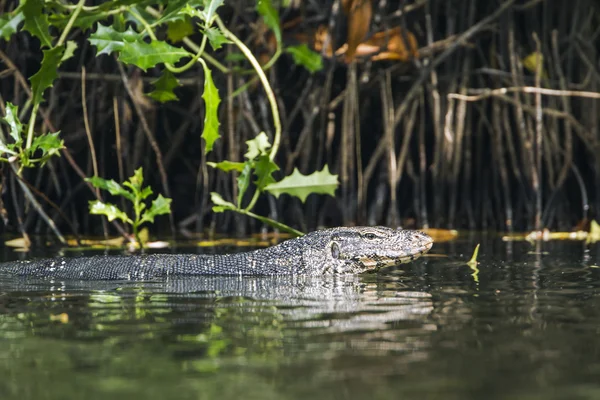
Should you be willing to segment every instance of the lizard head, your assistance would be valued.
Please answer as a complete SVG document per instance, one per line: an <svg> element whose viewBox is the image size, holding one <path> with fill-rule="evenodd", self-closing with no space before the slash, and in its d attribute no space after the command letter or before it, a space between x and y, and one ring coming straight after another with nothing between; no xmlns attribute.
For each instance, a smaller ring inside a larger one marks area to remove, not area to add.
<svg viewBox="0 0 600 400"><path fill-rule="evenodd" d="M322 266L322 274L354 274L376 271L383 267L393 266L412 261L429 251L433 244L433 239L423 232L412 230L395 229L384 227L347 227L343 228L335 228L313 232L305 236L309 241L311 236L315 236L315 245L306 247L304 258L305 263L315 262Z"/></svg>

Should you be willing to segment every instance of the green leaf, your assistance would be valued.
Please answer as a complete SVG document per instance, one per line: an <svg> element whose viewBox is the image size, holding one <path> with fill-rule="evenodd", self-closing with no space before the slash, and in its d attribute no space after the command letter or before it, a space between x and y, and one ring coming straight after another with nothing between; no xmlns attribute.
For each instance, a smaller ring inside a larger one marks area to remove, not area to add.
<svg viewBox="0 0 600 400"><path fill-rule="evenodd" d="M157 198L153 200L150 208L144 213L142 217L141 222L148 222L153 223L154 219L157 215L170 214L171 210L170 204L171 206L172 199L163 197L160 193Z"/></svg>
<svg viewBox="0 0 600 400"><path fill-rule="evenodd" d="M39 71L29 78L32 87L33 99L34 104L38 104L42 102L44 92L47 88L52 86L54 81L58 76L57 71L62 59L65 49L65 45L42 51L44 55Z"/></svg>
<svg viewBox="0 0 600 400"><path fill-rule="evenodd" d="M89 202L89 210L90 214L99 215L105 215L109 221L113 221L115 219L119 219L126 223L132 224L132 221L128 217L125 212L121 211L118 207L110 203L104 203L100 201L96 200Z"/></svg>
<svg viewBox="0 0 600 400"><path fill-rule="evenodd" d="M61 59L61 63L67 60L73 56L75 51L78 47L78 45L73 41L67 41L65 51Z"/></svg>
<svg viewBox="0 0 600 400"><path fill-rule="evenodd" d="M43 13L44 0L26 0L23 5L22 9L25 19L25 23L23 28L39 39L42 48L45 47L51 48L53 38L49 33L49 25L47 15Z"/></svg>
<svg viewBox="0 0 600 400"><path fill-rule="evenodd" d="M275 179L272 177L272 173L279 170L279 167L266 155L260 155L256 161L254 166L255 170L254 172L257 178L254 182L258 188L261 192L267 185L275 183Z"/></svg>
<svg viewBox="0 0 600 400"><path fill-rule="evenodd" d="M213 50L217 50L221 48L223 44L228 43L233 43L228 39L227 39L219 28L215 27L211 27L206 30L203 33L207 36Z"/></svg>
<svg viewBox="0 0 600 400"><path fill-rule="evenodd" d="M259 155L263 155L268 154L267 151L271 146L268 136L263 132L262 132L253 139L246 141L248 147L248 151L244 155L248 160L252 160L259 156Z"/></svg>
<svg viewBox="0 0 600 400"><path fill-rule="evenodd" d="M23 130L23 126L18 117L18 107L7 101L6 106L6 115L2 120L8 124L10 129L9 133L12 138L16 144L20 144L22 139L21 134Z"/></svg>
<svg viewBox="0 0 600 400"><path fill-rule="evenodd" d="M144 180L143 173L143 168L141 167L134 171L134 176L129 177L128 181L124 182L123 185L130 187L134 194L138 195L142 192L142 188ZM152 193L150 190L150 192L144 196L146 197Z"/></svg>
<svg viewBox="0 0 600 400"><path fill-rule="evenodd" d="M323 68L323 65L321 55L315 52L308 48L306 44L295 46L290 46L286 48L286 51L292 55L295 64L300 65L304 67L312 73L319 71Z"/></svg>
<svg viewBox="0 0 600 400"><path fill-rule="evenodd" d="M207 26L209 26L212 24L213 20L216 16L216 12L217 8L224 4L224 0L210 0L209 4L206 6L202 12L205 21Z"/></svg>
<svg viewBox="0 0 600 400"><path fill-rule="evenodd" d="M27 155L25 156L31 159L34 157L34 153L39 149L42 153L42 157L37 161L43 165L49 160L52 156L60 154L60 150L64 147L64 142L59 137L60 132L55 132L57 133L52 133L40 135L35 137L30 148L29 147Z"/></svg>
<svg viewBox="0 0 600 400"><path fill-rule="evenodd" d="M17 30L18 25L24 20L24 12L19 12L19 13L12 15L10 13L0 16L0 35L4 40L9 41L11 37Z"/></svg>
<svg viewBox="0 0 600 400"><path fill-rule="evenodd" d="M259 13L263 18L266 25L273 31L275 36L278 43L281 43L282 39L281 31L280 26L280 20L278 12L273 6L270 0L259 0L256 8Z"/></svg>
<svg viewBox="0 0 600 400"><path fill-rule="evenodd" d="M204 6L204 0L171 0L167 2L167 6L163 14L155 23L156 25L164 23L164 22L180 20L186 16L184 15L195 16L190 14L190 10L193 10L193 12L198 12L194 7Z"/></svg>
<svg viewBox="0 0 600 400"><path fill-rule="evenodd" d="M217 163L213 162L207 162L207 165L211 166L211 167L219 169L225 172L229 172L233 170L240 172L242 172L244 168L245 164L246 163L227 161L228 160Z"/></svg>
<svg viewBox="0 0 600 400"><path fill-rule="evenodd" d="M211 192L210 194L211 196L211 200L214 205L212 209L213 209L213 212L218 213L223 212L227 210L236 210L236 206L232 203L224 200L221 195L215 192Z"/></svg>
<svg viewBox="0 0 600 400"><path fill-rule="evenodd" d="M153 91L146 94L150 97L162 103L170 101L177 100L179 99L173 91L173 89L180 86L180 83L170 71L165 69L160 77L152 82L155 87Z"/></svg>
<svg viewBox="0 0 600 400"><path fill-rule="evenodd" d="M330 173L327 164L322 170L309 175L303 175L296 168L291 175L286 177L280 181L266 186L265 189L278 198L282 194L287 194L298 197L303 203L310 194L326 194L331 196L335 196L335 191L339 184L337 176Z"/></svg>
<svg viewBox="0 0 600 400"><path fill-rule="evenodd" d="M13 156L19 154L16 152L12 150L16 147L15 146L14 144L8 145L1 141L0 139L0 155L4 153L8 154Z"/></svg>
<svg viewBox="0 0 600 400"><path fill-rule="evenodd" d="M204 90L202 97L205 103L205 115L203 132L201 136L205 141L205 154L208 154L212 149L215 141L220 138L219 131L218 107L221 100L217 89L212 79L212 73L206 64L202 63L204 70L205 79L204 84Z"/></svg>
<svg viewBox="0 0 600 400"><path fill-rule="evenodd" d="M140 40L133 42L125 41L118 59L122 62L135 65L145 71L149 68L153 67L159 63L165 63L174 64L178 62L181 58L191 56L189 52L184 49L172 46L165 42L157 40L147 43Z"/></svg>
<svg viewBox="0 0 600 400"><path fill-rule="evenodd" d="M249 186L251 178L252 172L252 167L251 163L245 163L244 167L242 171L237 179L238 185L238 189L237 208L241 208L243 197Z"/></svg>
<svg viewBox="0 0 600 400"><path fill-rule="evenodd" d="M109 191L113 195L122 196L133 202L135 198L134 194L124 188L119 184L113 180L108 180L95 176L84 180L91 183L94 187L105 190Z"/></svg>
<svg viewBox="0 0 600 400"><path fill-rule="evenodd" d="M130 27L124 32L118 32L110 26L103 26L102 24L98 24L96 32L90 35L89 40L90 44L97 47L98 51L96 55L107 54L120 51L124 48L126 42L133 42L139 39L140 35L137 33Z"/></svg>
<svg viewBox="0 0 600 400"><path fill-rule="evenodd" d="M185 16L185 19L180 19L173 21L169 22L167 26L167 38L172 42L178 42L191 35L194 33L194 27L189 17Z"/></svg>

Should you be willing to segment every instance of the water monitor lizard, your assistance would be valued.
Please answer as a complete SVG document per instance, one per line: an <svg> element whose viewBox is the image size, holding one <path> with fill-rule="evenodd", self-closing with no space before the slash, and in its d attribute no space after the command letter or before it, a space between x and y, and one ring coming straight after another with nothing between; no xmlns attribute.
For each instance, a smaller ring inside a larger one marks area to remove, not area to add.
<svg viewBox="0 0 600 400"><path fill-rule="evenodd" d="M412 261L428 251L433 243L431 237L419 231L395 229L383 227L338 227L311 232L301 237L288 240L272 247L241 253L218 255L174 254L155 254L123 256L97 256L77 258L60 258L0 263L0 273L12 275L58 279L95 280L142 280L179 275L244 275L248 276L301 274L306 275L357 274Z"/></svg>

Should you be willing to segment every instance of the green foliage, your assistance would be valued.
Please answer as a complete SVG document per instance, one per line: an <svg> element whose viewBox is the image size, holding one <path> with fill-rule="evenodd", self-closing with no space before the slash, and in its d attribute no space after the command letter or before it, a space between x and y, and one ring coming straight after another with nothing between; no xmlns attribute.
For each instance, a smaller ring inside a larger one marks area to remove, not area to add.
<svg viewBox="0 0 600 400"><path fill-rule="evenodd" d="M267 185L264 189L278 198L282 194L287 194L297 197L304 203L309 194L326 194L331 196L335 196L335 190L339 184L337 176L330 173L327 165L321 171L317 171L310 175L304 175L300 173L298 169L295 169L291 176L286 177L280 181Z"/></svg>
<svg viewBox="0 0 600 400"><path fill-rule="evenodd" d="M263 18L265 23L273 32L275 36L278 43L281 43L282 39L281 31L280 26L280 20L279 15L277 11L273 6L270 0L258 0L257 6L257 10Z"/></svg>
<svg viewBox="0 0 600 400"><path fill-rule="evenodd" d="M170 101L178 100L178 98L173 91L173 89L180 86L179 81L175 77L169 70L165 70L160 77L151 83L156 87L153 91L146 94L150 97L162 103Z"/></svg>
<svg viewBox="0 0 600 400"><path fill-rule="evenodd" d="M89 40L90 44L97 47L98 50L97 55L105 54L109 54L123 50L125 41L131 42L138 39L140 35L136 33L130 26L126 31L122 32L117 31L110 26L105 26L99 23L96 32L90 35Z"/></svg>
<svg viewBox="0 0 600 400"><path fill-rule="evenodd" d="M122 50L120 52L118 59L127 64L131 64L135 65L144 71L155 66L160 63L175 64L182 58L191 55L187 50L170 45L164 41L152 40L149 44L139 39L132 42L124 41Z"/></svg>
<svg viewBox="0 0 600 400"><path fill-rule="evenodd" d="M152 201L149 208L145 201L153 192L149 186L143 187L143 170L140 166L129 179L121 185L113 180L108 180L98 177L86 178L94 187L108 191L110 194L123 197L132 203L134 215L130 216L124 211L113 204L96 200L89 202L89 210L90 214L106 216L110 222L116 219L132 226L134 235L139 244L144 245L139 234L139 229L145 222L153 223L155 217L159 215L170 214L171 211L170 206L172 199L163 197L161 193Z"/></svg>
<svg viewBox="0 0 600 400"><path fill-rule="evenodd" d="M246 142L248 149L245 155L247 160L243 163L236 163L228 161L208 164L213 167L226 172L235 171L241 172L238 178L238 192L237 205L223 199L221 195L215 192L211 193L211 199L214 204L213 212L232 211L251 216L279 229L296 234L300 233L294 229L265 217L259 216L251 212L252 203L245 209L242 205L244 196L253 182L258 193L269 192L278 198L282 193L298 197L303 203L310 194L325 194L333 196L339 184L337 175L332 175L326 165L322 170L309 175L303 175L296 169L293 174L276 182L272 174L280 169L270 157L269 150L272 146L266 134L262 132L253 139ZM252 175L257 178L252 181Z"/></svg>
<svg viewBox="0 0 600 400"><path fill-rule="evenodd" d="M8 41L12 35L17 31L18 25L25 19L23 12L17 12L19 13L12 14L10 13L0 16L0 35L4 40Z"/></svg>
<svg viewBox="0 0 600 400"><path fill-rule="evenodd" d="M52 46L53 37L49 33L49 24L47 15L43 12L44 6L44 0L25 0L22 5L22 9L25 19L24 29L40 40L41 47L51 48Z"/></svg>
<svg viewBox="0 0 600 400"><path fill-rule="evenodd" d="M221 100L219 96L218 91L212 79L212 73L205 63L203 63L204 73L204 91L202 97L205 102L206 112L205 110L204 128L202 133L202 137L205 141L205 153L207 154L212 150L214 143L220 136L218 131L220 124L218 117L218 107Z"/></svg>
<svg viewBox="0 0 600 400"><path fill-rule="evenodd" d="M63 141L59 137L59 132L39 135L35 136L30 147L24 146L24 140L23 136L24 132L23 125L18 117L18 107L8 102L6 104L6 116L0 120L8 126L8 133L13 142L7 142L0 136L0 161L9 162L13 162L18 161L20 167L33 167L37 165L43 165L52 157L59 154L60 150L64 147Z"/></svg>
<svg viewBox="0 0 600 400"><path fill-rule="evenodd" d="M33 101L36 105L43 101L43 95L45 90L53 85L54 80L58 77L58 67L62 61L66 46L58 46L47 50L43 50L44 56L39 70L29 79L31 83L33 96Z"/></svg>
<svg viewBox="0 0 600 400"><path fill-rule="evenodd" d="M295 46L288 46L286 49L287 52L291 54L295 63L304 67L312 73L322 70L323 67L321 55L309 49L306 44Z"/></svg>
<svg viewBox="0 0 600 400"><path fill-rule="evenodd" d="M261 66L246 45L232 33L220 19L218 13L225 0L108 0L96 6L88 5L81 1L72 3L49 0L23 0L14 12L0 16L0 37L7 41L18 29L27 31L39 40L43 49L43 57L39 70L31 77L32 103L29 123L25 126L18 119L16 106L8 103L5 119L11 140L7 141L0 137L0 161L20 162L20 166L42 165L64 146L57 133L34 135L37 112L46 91L58 77L58 70L62 62L73 56L77 47L74 41L67 41L73 28L79 28L88 37L89 43L97 48L97 55L106 54L115 56L119 62L135 66L146 72L150 68L157 68L160 72L159 78L153 81L154 88L146 94L159 102L178 101L174 89L180 86L177 75L201 64L204 74L204 87L202 97L205 104L204 124L201 136L205 143L205 154L210 153L220 136L219 106L221 101L208 61L222 70L226 68L204 53L208 43L216 51L229 43L237 47L238 55L249 62L266 91L273 117L273 143L264 132L248 142L244 162L220 161L207 163L218 170L237 173L238 193L235 203L226 201L216 193L212 194L215 213L230 210L255 218L280 229L299 234L301 232L251 212L260 194L269 193L277 197L285 193L304 201L312 193L333 195L338 184L336 176L329 173L327 166L321 171L305 176L296 170L290 177L274 178L280 169L274 161L281 139L281 126L276 100L263 69L269 69L282 52L282 35L278 10L271 0L257 0L256 10L277 38L277 50L268 64ZM95 186L133 202L133 216L113 204L96 201L90 203L90 212L132 225L136 239L140 241L138 231L141 224L154 221L155 216L170 213L170 200L159 195L149 206L145 202L153 190L144 186L141 167L123 186L113 181L95 177L87 179ZM313 72L323 69L321 57L304 45L286 48L293 57L295 62ZM200 45L190 45L188 38L200 33ZM165 33L170 43L161 39ZM195 54L190 53L186 48L194 48ZM185 38L185 47L178 43Z"/></svg>

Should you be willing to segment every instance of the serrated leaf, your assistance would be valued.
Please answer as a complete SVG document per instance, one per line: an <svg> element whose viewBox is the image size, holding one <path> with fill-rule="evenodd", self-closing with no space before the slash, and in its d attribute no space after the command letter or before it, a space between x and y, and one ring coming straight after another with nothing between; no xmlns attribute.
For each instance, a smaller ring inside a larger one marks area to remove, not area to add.
<svg viewBox="0 0 600 400"><path fill-rule="evenodd" d="M302 66L312 73L319 71L323 68L322 58L321 55L315 52L308 48L306 44L295 46L290 46L286 48L286 51L292 55L295 64Z"/></svg>
<svg viewBox="0 0 600 400"><path fill-rule="evenodd" d="M57 71L65 50L65 45L42 51L44 55L39 71L29 78L31 84L34 104L38 104L42 102L44 92L47 88L52 86L54 81L58 76Z"/></svg>
<svg viewBox="0 0 600 400"><path fill-rule="evenodd" d="M117 52L122 50L126 42L133 42L139 39L140 35L137 33L130 27L124 32L117 31L111 26L105 26L101 24L98 24L96 32L92 33L89 38L90 44L97 47L97 55L105 54L109 54L113 52Z"/></svg>
<svg viewBox="0 0 600 400"><path fill-rule="evenodd" d="M217 50L221 48L223 44L228 43L233 43L228 39L227 39L219 28L213 26L204 31L204 33L207 37L213 50Z"/></svg>
<svg viewBox="0 0 600 400"><path fill-rule="evenodd" d="M202 97L205 103L205 115L203 132L201 136L205 141L205 154L208 154L212 149L215 141L220 138L219 131L220 123L218 117L218 107L221 100L217 89L212 79L212 73L206 64L202 63L204 70L205 79L204 84L204 90Z"/></svg>
<svg viewBox="0 0 600 400"><path fill-rule="evenodd" d="M67 41L65 51L61 59L61 63L70 58L73 56L75 51L78 47L78 45L73 41Z"/></svg>
<svg viewBox="0 0 600 400"><path fill-rule="evenodd" d="M254 182L258 188L261 192L266 186L270 184L275 183L275 179L272 176L273 172L278 171L279 167L266 155L260 155L256 161L254 167L254 173L257 178Z"/></svg>
<svg viewBox="0 0 600 400"><path fill-rule="evenodd" d="M189 17L187 16L181 16L185 19L179 19L174 21L168 22L167 29L167 38L172 42L178 42L182 40L186 37L192 35L194 32L194 27Z"/></svg>
<svg viewBox="0 0 600 400"><path fill-rule="evenodd" d="M6 104L6 115L2 120L8 124L10 129L9 133L16 145L20 143L22 138L21 135L23 128L22 124L19 119L18 114L18 106L14 105L8 101Z"/></svg>
<svg viewBox="0 0 600 400"><path fill-rule="evenodd" d="M25 19L23 12L18 12L17 14L13 15L9 13L4 15L0 16L0 37L7 41L11 39L9 38L17 31L18 25Z"/></svg>
<svg viewBox="0 0 600 400"><path fill-rule="evenodd" d="M150 68L160 63L176 64L181 58L190 56L190 53L184 49L172 46L165 42L159 40L148 43L139 40L134 42L125 41L122 49L118 58L122 62L135 65L145 71Z"/></svg>
<svg viewBox="0 0 600 400"><path fill-rule="evenodd" d="M152 82L155 87L153 91L146 94L150 97L162 103L170 101L177 100L179 99L173 91L173 89L180 86L180 84L176 77L168 70L165 69L160 77Z"/></svg>
<svg viewBox="0 0 600 400"><path fill-rule="evenodd" d="M60 131L55 133L52 133L40 135L35 137L30 148L29 147L27 157L31 159L34 157L34 153L39 150L42 152L42 156L39 161L42 165L52 157L52 156L60 154L60 150L64 148L64 144L63 140L59 138Z"/></svg>
<svg viewBox="0 0 600 400"><path fill-rule="evenodd" d="M135 196L129 191L124 188L119 184L113 180L106 180L106 179L94 176L94 177L84 179L91 183L94 187L105 190L109 191L113 195L117 195L122 196L133 202L135 200Z"/></svg>
<svg viewBox="0 0 600 400"><path fill-rule="evenodd" d="M235 210L236 206L232 203L224 200L220 194L215 192L211 192L210 194L211 196L211 200L214 205L212 209L213 209L213 212L218 213L228 210Z"/></svg>
<svg viewBox="0 0 600 400"><path fill-rule="evenodd" d="M263 18L265 23L273 32L278 43L281 43L282 39L280 25L280 20L278 12L273 6L270 0L259 0L256 8L259 13Z"/></svg>
<svg viewBox="0 0 600 400"><path fill-rule="evenodd" d="M39 39L42 48L45 47L51 48L53 38L49 33L49 25L47 15L43 13L44 0L26 0L23 5L22 9L25 23L23 28Z"/></svg>
<svg viewBox="0 0 600 400"><path fill-rule="evenodd" d="M153 223L155 217L159 215L170 214L171 210L171 206L172 199L163 197L162 194L159 194L156 199L153 200L150 208L144 213L142 217L141 222L148 222Z"/></svg>
<svg viewBox="0 0 600 400"><path fill-rule="evenodd" d="M219 169L225 172L229 172L234 170L240 172L244 169L244 167L245 163L228 161L226 161L228 160L217 163L213 162L207 162L207 165L211 166L211 167Z"/></svg>
<svg viewBox="0 0 600 400"><path fill-rule="evenodd" d="M241 208L243 197L248 188L250 184L252 172L252 167L251 163L245 163L242 171L237 179L238 185L238 189L237 208Z"/></svg>
<svg viewBox="0 0 600 400"><path fill-rule="evenodd" d="M104 203L100 201L96 200L89 202L89 210L90 214L97 215L105 215L109 221L113 221L115 219L119 219L126 223L132 224L132 221L128 217L125 212L121 211L118 207L110 203Z"/></svg>
<svg viewBox="0 0 600 400"><path fill-rule="evenodd" d="M315 172L310 175L302 175L296 167L292 175L286 177L280 181L266 186L265 190L269 192L278 198L282 194L286 194L298 197L303 203L310 194L326 194L331 196L335 196L335 191L339 184L337 175L332 175L329 171L327 164L322 171Z"/></svg>
<svg viewBox="0 0 600 400"><path fill-rule="evenodd" d="M143 168L141 167L134 171L134 175L131 176L127 181L123 183L124 186L128 186L132 190L134 194L137 193L141 193L142 188L144 180L143 173ZM148 195L152 193L151 191Z"/></svg>
<svg viewBox="0 0 600 400"><path fill-rule="evenodd" d="M266 152L271 146L268 136L263 132L262 132L253 139L246 141L248 147L248 151L244 155L248 160L252 160L261 155L269 154Z"/></svg>

